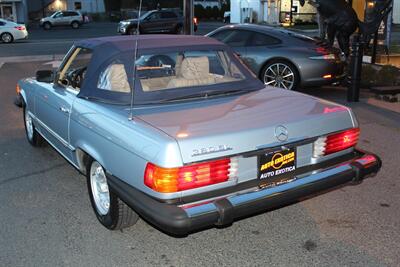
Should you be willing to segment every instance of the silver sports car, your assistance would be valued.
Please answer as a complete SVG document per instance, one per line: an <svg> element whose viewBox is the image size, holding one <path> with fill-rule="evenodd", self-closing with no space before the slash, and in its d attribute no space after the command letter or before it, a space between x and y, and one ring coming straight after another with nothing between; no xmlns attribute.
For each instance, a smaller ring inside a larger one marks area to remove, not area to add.
<svg viewBox="0 0 400 267"><path fill-rule="evenodd" d="M344 60L339 50L334 48L329 48L312 38L290 31L279 28L273 27L250 24L224 26L208 34L207 36L214 38L230 46L241 58L246 64L265 84L285 89L295 90L301 87L328 85L342 80L344 76Z"/></svg>
<svg viewBox="0 0 400 267"><path fill-rule="evenodd" d="M57 72L38 71L36 77L22 80L18 84L23 102L23 110L27 139L34 146L40 146L45 140L86 177L91 203L99 221L109 229L119 229L135 224L140 216L163 231L175 235L182 235L215 225L228 225L237 219L292 203L297 200L346 183L358 183L368 176L377 173L381 166L381 160L375 155L355 148L360 132L356 118L349 108L299 93L265 86L236 58L228 46L208 37L156 35L99 38L76 42L70 50Z"/></svg>

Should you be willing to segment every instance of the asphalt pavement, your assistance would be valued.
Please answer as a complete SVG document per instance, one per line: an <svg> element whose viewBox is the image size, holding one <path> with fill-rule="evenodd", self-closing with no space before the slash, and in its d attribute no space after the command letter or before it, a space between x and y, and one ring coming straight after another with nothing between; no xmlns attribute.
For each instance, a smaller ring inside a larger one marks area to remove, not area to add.
<svg viewBox="0 0 400 267"><path fill-rule="evenodd" d="M362 185L344 187L296 204L235 222L232 226L220 229L214 228L179 238L168 236L141 220L135 226L123 231L109 231L99 224L91 208L84 177L80 174L48 145L42 148L32 148L26 140L21 110L12 104L17 80L23 77L32 76L45 62L5 63L0 69L0 193L0 266L247 266L398 266L400 261L400 174L400 115L362 103L352 104L361 124L361 136L360 147L376 153L382 157L384 167L376 177L367 179ZM346 92L333 88L328 90L314 89L308 91L314 95L337 101L343 101Z"/></svg>
<svg viewBox="0 0 400 267"><path fill-rule="evenodd" d="M26 40L22 40L9 44L4 44L0 43L0 57L10 57L36 55L56 55L65 54L75 41L83 39L108 36L113 36L118 35L117 28L118 23L114 22L97 22L95 23L84 24L80 29L73 29L70 27L63 27L53 28L49 31L45 31L37 25L32 26L29 30L29 38ZM225 24L221 22L204 22L199 24L197 35L204 35L213 30Z"/></svg>

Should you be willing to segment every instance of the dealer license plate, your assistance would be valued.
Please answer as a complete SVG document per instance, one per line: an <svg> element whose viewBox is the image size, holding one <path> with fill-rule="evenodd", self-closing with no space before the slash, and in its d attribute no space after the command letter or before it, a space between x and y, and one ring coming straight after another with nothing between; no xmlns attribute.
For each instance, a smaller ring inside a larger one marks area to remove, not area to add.
<svg viewBox="0 0 400 267"><path fill-rule="evenodd" d="M265 179L278 177L285 174L288 174L296 170L296 148L288 148L288 149L271 152L258 156L258 178L261 180Z"/></svg>

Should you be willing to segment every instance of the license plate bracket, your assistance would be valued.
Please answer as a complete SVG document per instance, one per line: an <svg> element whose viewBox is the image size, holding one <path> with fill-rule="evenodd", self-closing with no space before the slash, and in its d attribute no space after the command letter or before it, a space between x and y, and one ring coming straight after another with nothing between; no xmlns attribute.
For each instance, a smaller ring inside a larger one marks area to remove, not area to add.
<svg viewBox="0 0 400 267"><path fill-rule="evenodd" d="M281 150L277 150L263 154L258 156L258 179L261 180L278 178L283 176L286 174L290 174L296 170L296 164L297 152L295 147L288 147Z"/></svg>

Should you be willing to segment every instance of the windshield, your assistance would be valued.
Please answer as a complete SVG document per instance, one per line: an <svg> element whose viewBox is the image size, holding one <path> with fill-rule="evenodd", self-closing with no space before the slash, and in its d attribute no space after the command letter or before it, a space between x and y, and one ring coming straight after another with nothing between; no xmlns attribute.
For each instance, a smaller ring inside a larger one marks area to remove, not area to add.
<svg viewBox="0 0 400 267"><path fill-rule="evenodd" d="M145 12L141 14L140 19L143 19L147 17L148 15L154 13L152 12L147 11L143 11L141 12Z"/></svg>

